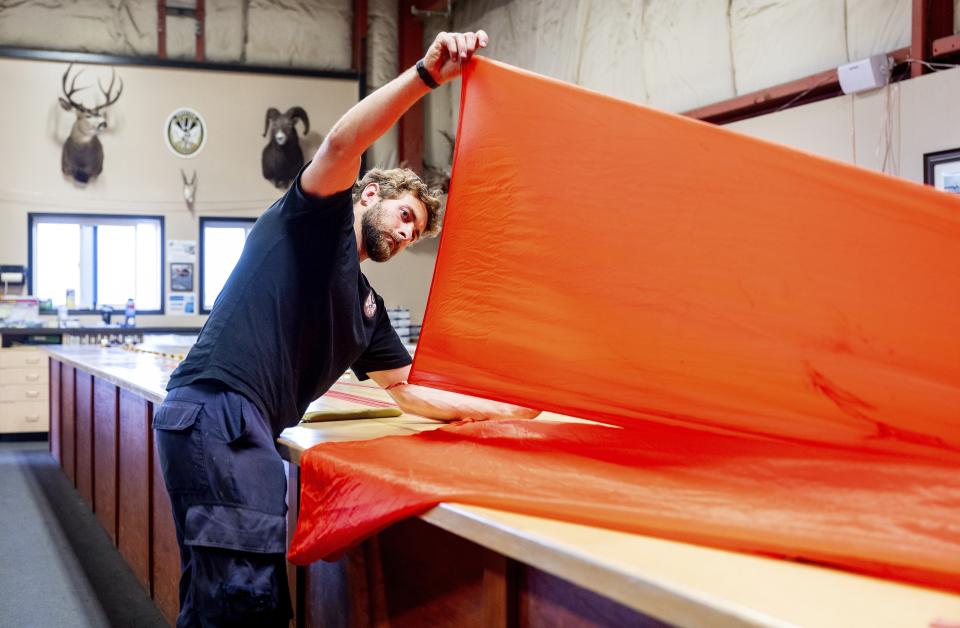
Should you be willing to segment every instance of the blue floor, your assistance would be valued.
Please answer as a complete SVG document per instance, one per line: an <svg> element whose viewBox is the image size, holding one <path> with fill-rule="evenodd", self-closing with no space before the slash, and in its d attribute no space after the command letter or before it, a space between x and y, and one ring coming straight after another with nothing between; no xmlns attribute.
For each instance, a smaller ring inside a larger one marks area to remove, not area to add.
<svg viewBox="0 0 960 628"><path fill-rule="evenodd" d="M55 627L159 627L168 625L125 563L108 536L48 451L47 442L0 442L0 628Z"/></svg>

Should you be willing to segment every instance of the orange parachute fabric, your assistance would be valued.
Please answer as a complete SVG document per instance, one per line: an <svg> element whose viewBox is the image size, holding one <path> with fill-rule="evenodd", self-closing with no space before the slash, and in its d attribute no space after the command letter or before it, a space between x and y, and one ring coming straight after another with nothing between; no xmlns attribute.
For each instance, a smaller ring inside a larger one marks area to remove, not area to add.
<svg viewBox="0 0 960 628"><path fill-rule="evenodd" d="M626 426L638 420L665 420L874 449L960 453L960 199L924 186L752 138L725 129L614 99L483 59L467 68L447 215L426 315L411 378L419 383Z"/></svg>
<svg viewBox="0 0 960 628"><path fill-rule="evenodd" d="M366 535L443 500L490 506L758 553L796 557L960 592L960 200L929 188L594 93L480 58L466 68L447 218L411 382L613 423L621 428L536 422L460 426L407 438L323 445L304 453L301 516L290 557L301 562L334 555Z"/></svg>
<svg viewBox="0 0 960 628"><path fill-rule="evenodd" d="M340 555L344 549L400 519L419 514L443 501L477 505L777 557L788 557L960 592L960 476L955 465L906 458L896 455L799 444L758 437L720 434L677 426L645 422L626 429L578 423L559 424L542 421L491 421L452 426L410 436L392 436L369 441L323 444L306 451L301 460L301 511L289 558L298 565Z"/></svg>

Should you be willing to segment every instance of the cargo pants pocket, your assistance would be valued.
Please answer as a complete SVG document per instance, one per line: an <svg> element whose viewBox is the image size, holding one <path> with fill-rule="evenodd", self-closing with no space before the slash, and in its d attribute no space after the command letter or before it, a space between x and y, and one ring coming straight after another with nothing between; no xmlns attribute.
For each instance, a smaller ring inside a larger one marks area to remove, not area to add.
<svg viewBox="0 0 960 628"><path fill-rule="evenodd" d="M197 422L203 404L185 401L168 400L163 402L154 415L153 422L156 443L165 484L169 493L202 493L208 488L203 438Z"/></svg>
<svg viewBox="0 0 960 628"><path fill-rule="evenodd" d="M185 544L189 549L191 589L184 603L187 617L202 618L203 625L226 626L242 625L255 626L284 626L292 614L286 571L285 553L286 521L282 515L273 515L237 506L209 504L191 506L186 515Z"/></svg>

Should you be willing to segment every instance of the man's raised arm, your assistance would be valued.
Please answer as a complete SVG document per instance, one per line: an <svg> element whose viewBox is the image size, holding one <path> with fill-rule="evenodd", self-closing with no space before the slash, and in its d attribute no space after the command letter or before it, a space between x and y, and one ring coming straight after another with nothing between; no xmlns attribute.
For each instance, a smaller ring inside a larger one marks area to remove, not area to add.
<svg viewBox="0 0 960 628"><path fill-rule="evenodd" d="M319 196L327 196L351 187L356 182L362 153L391 128L412 105L430 90L427 83L428 78L420 78L416 67L411 67L389 83L374 92L355 105L333 126L302 176L301 183L306 192ZM488 36L483 30L472 33L439 33L422 60L424 69L436 84L442 84L460 76L462 64L468 61L476 50L487 46Z"/></svg>

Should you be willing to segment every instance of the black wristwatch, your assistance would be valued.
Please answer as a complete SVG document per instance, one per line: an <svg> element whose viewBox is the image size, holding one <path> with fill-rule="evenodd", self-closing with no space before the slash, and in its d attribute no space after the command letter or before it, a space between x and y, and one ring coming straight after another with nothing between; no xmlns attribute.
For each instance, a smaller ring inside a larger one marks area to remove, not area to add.
<svg viewBox="0 0 960 628"><path fill-rule="evenodd" d="M416 64L416 70L421 79L426 85L432 89L436 89L440 86L425 67L422 58Z"/></svg>

